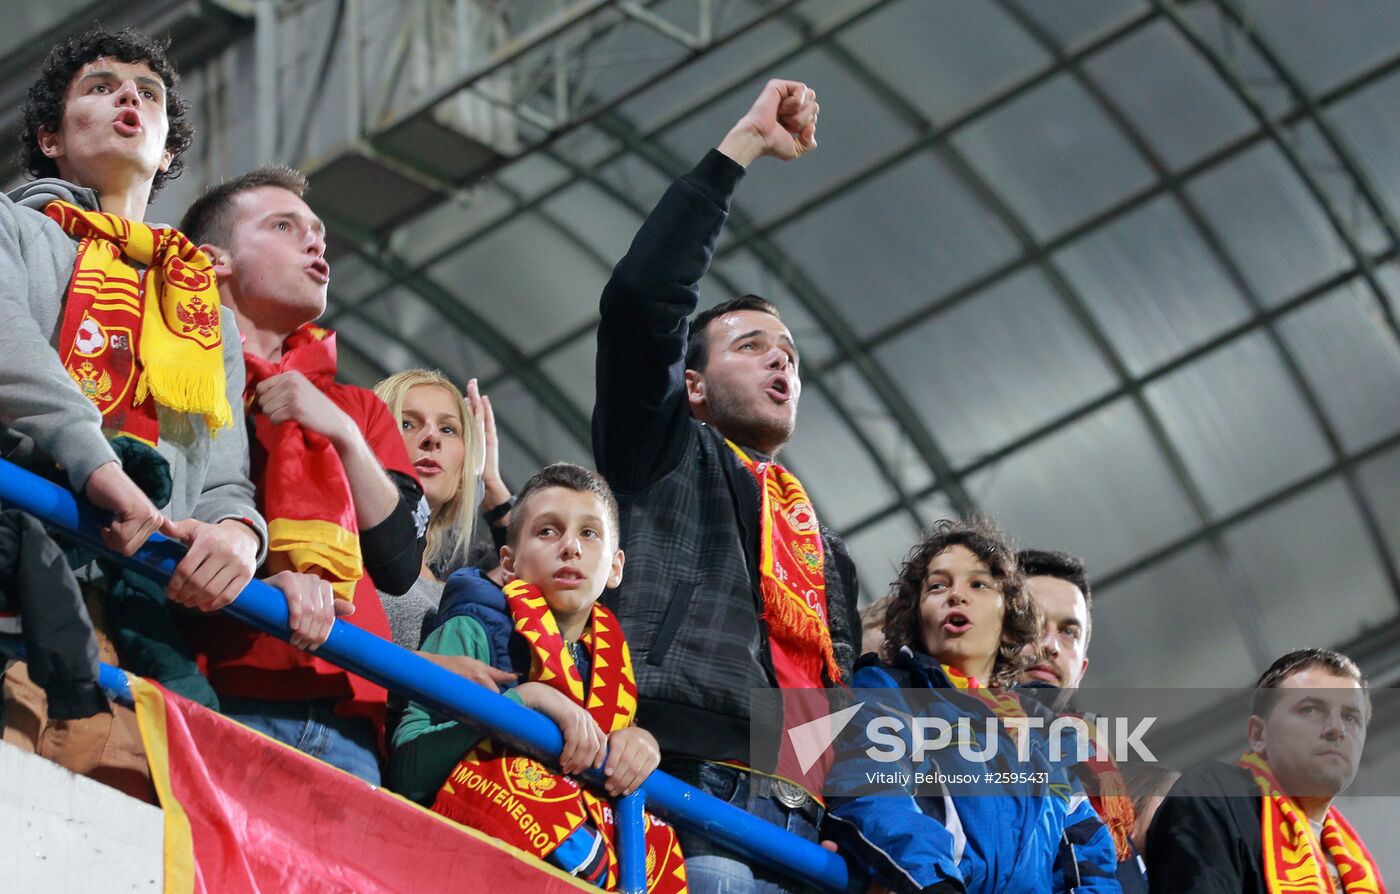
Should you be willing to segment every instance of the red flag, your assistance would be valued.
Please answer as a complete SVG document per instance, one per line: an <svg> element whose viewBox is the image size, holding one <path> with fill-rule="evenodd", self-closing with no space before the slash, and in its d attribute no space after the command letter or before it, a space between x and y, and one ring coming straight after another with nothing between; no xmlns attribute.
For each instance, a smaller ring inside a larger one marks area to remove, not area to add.
<svg viewBox="0 0 1400 894"><path fill-rule="evenodd" d="M459 891L479 890L487 878L493 891L546 892L597 891L554 867L479 832L458 825L402 797L379 788L184 699L148 681L131 678L142 736L165 817L165 891L169 894L278 892L282 894Z"/></svg>

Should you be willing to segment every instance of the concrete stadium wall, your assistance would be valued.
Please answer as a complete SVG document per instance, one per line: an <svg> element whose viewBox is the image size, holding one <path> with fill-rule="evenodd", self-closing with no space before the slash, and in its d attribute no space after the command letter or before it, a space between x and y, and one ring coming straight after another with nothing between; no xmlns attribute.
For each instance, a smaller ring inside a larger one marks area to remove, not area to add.
<svg viewBox="0 0 1400 894"><path fill-rule="evenodd" d="M108 787L73 774L55 764L0 742L0 881L0 889L13 892L160 892L163 887L163 821L160 809L132 799Z"/></svg>

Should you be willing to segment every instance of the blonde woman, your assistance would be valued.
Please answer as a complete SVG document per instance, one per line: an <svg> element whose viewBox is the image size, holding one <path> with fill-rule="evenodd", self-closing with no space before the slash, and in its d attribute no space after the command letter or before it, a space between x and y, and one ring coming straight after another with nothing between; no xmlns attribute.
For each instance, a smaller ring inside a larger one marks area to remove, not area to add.
<svg viewBox="0 0 1400 894"><path fill-rule="evenodd" d="M408 593L398 597L381 594L395 644L415 651L434 625L447 574L465 563L478 508L475 500L477 480L482 478L486 495L480 507L489 513L509 504L510 495L499 475L493 412L488 398L479 394L476 379L469 380L465 397L452 382L438 371L415 369L395 374L377 384L374 389L398 422L411 461L420 480L430 512L427 528L427 544L420 576ZM463 666L457 662L438 662L491 688L514 678L478 662Z"/></svg>

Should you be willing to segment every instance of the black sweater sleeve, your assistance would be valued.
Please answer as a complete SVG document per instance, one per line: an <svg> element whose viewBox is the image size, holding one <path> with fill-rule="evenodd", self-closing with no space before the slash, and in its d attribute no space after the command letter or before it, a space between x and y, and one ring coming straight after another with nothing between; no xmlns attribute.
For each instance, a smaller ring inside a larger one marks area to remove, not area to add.
<svg viewBox="0 0 1400 894"><path fill-rule="evenodd" d="M699 283L707 271L728 211L730 197L745 168L713 149L691 172L674 182L640 228L624 258L616 266L601 298L597 361L597 395L592 424L593 448L598 469L616 490L633 493L660 478L678 462L689 432L684 370L688 317L698 308Z"/></svg>
<svg viewBox="0 0 1400 894"><path fill-rule="evenodd" d="M1220 765L1203 765L1187 771L1164 800L1153 819L1147 835L1145 858L1150 891L1156 894L1252 894L1263 889L1256 869L1262 844L1257 789L1251 794L1246 785L1253 785L1245 771Z"/></svg>
<svg viewBox="0 0 1400 894"><path fill-rule="evenodd" d="M388 475L399 490L399 501L389 515L374 527L360 532L359 539L365 570L379 590L392 595L401 595L409 590L421 573L426 531L427 508L421 488L410 476L388 470Z"/></svg>

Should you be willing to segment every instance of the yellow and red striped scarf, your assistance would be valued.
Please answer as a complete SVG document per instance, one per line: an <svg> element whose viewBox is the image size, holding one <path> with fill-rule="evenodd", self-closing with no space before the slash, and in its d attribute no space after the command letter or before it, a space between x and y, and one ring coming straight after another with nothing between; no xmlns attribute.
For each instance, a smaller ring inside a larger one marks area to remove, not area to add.
<svg viewBox="0 0 1400 894"><path fill-rule="evenodd" d="M102 414L104 429L155 445L159 435L156 405L202 417L212 432L231 427L233 416L227 399L220 324L220 303L212 267L205 255L180 232L54 200L43 212L80 243L65 305L59 340L59 355L71 377ZM132 262L146 266L144 277L137 274Z"/></svg>
<svg viewBox="0 0 1400 894"><path fill-rule="evenodd" d="M754 461L734 441L725 441L756 480L760 496L760 592L763 604L763 618L769 629L770 643L801 670L801 682L785 680L784 668L777 666L780 686L799 686L808 681L819 683L823 669L831 683L841 683L841 672L835 660L827 613L824 547L816 514L799 479L779 464L771 461Z"/></svg>
<svg viewBox="0 0 1400 894"><path fill-rule="evenodd" d="M1385 887L1376 864L1360 838L1335 807L1330 808L1325 818L1320 842L1315 837L1306 815L1282 789L1264 757L1247 751L1237 763L1250 772L1262 794L1263 867L1269 894L1336 894L1322 854L1330 856L1338 871L1345 894L1385 894Z"/></svg>
<svg viewBox="0 0 1400 894"><path fill-rule="evenodd" d="M254 482L269 532L269 562L275 570L285 565L294 571L318 575L329 582L337 597L354 602L357 581L365 575L353 495L340 455L327 438L290 420L274 425L265 413L253 414L253 435L265 459L254 465ZM284 341L281 359L274 363L247 351L244 355L247 372L244 401L251 408L258 383L291 370L301 373L315 386L324 390L333 382L337 366L336 333L307 323Z"/></svg>
<svg viewBox="0 0 1400 894"><path fill-rule="evenodd" d="M559 775L540 762L484 737L459 761L440 790L431 809L462 824L477 828L541 858L553 852L569 835L588 820L599 831L607 853L607 890L617 890L620 876L612 805L568 776ZM504 588L515 628L531 647L530 680L547 684L587 710L607 734L631 725L637 710L637 690L629 649L615 615L595 602L582 641L593 659L587 688L540 589L517 579ZM647 891L678 894L687 890L684 860L673 828L648 813L646 817Z"/></svg>

